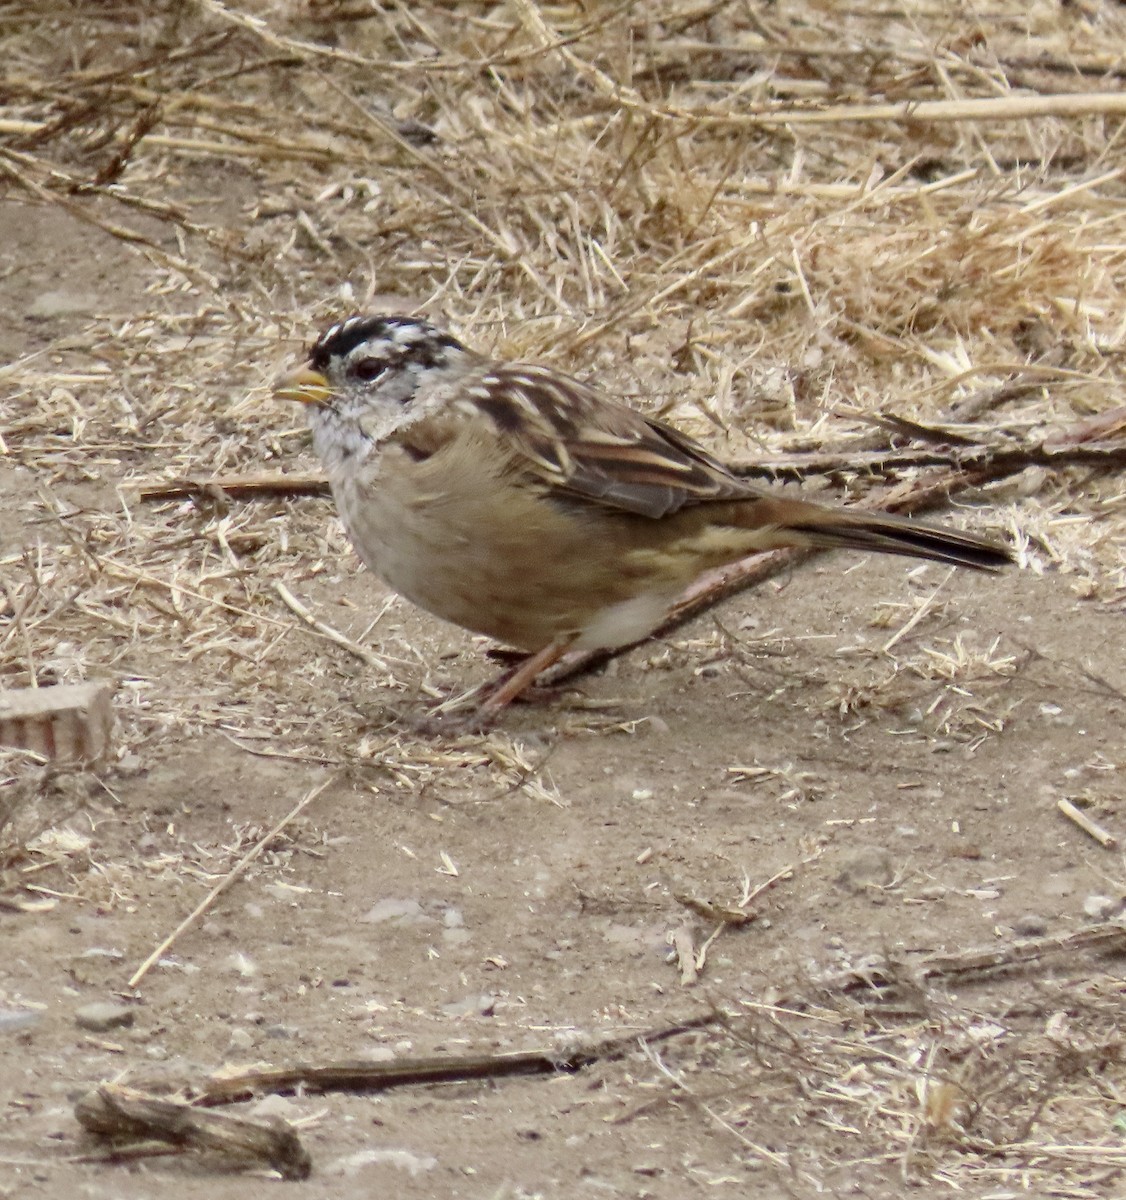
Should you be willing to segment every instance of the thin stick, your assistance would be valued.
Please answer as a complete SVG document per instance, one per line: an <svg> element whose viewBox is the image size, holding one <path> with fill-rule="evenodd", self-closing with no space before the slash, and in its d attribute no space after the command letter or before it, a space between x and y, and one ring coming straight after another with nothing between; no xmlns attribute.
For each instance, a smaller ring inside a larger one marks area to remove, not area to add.
<svg viewBox="0 0 1126 1200"><path fill-rule="evenodd" d="M714 1015L693 1016L675 1024L577 1047L511 1052L493 1052L398 1059L388 1063L359 1060L320 1064L297 1064L287 1067L258 1066L238 1075L212 1076L197 1089L196 1105L211 1107L234 1103L255 1094L291 1092L295 1090L373 1092L399 1087L529 1075L577 1072L597 1062L620 1060L637 1048L639 1041L647 1044L665 1041L691 1031L703 1029L714 1023Z"/></svg>
<svg viewBox="0 0 1126 1200"><path fill-rule="evenodd" d="M135 481L124 485L136 489L141 500L161 500L192 497L220 490L233 499L247 499L259 496L273 497L282 496L321 496L330 493L327 478L322 474L304 474L266 472L245 476L217 476L206 479L187 478L164 481Z"/></svg>
<svg viewBox="0 0 1126 1200"><path fill-rule="evenodd" d="M951 567L948 572L913 614L887 642L881 648L883 653L887 653L908 633L916 626L930 608L939 593L946 585L953 575L956 568Z"/></svg>
<svg viewBox="0 0 1126 1200"><path fill-rule="evenodd" d="M788 1171L794 1170L788 1155L783 1155L770 1151L767 1147L753 1141L709 1107L697 1093L677 1074L668 1067L654 1048L643 1042L642 1051L659 1072L672 1082L675 1087L693 1099L698 1107L710 1118L738 1141L762 1159L778 1167Z"/></svg>
<svg viewBox="0 0 1126 1200"><path fill-rule="evenodd" d="M1120 442L1108 440L1072 444L1055 440L1060 434L1043 442L1001 446L985 445L959 449L915 448L869 451L844 449L840 451L764 457L750 463L733 465L733 472L743 477L763 477L802 480L809 476L846 472L850 474L882 473L909 468L941 466L963 469L988 467L998 473L1013 473L1027 466L1042 466L1053 469L1077 465L1118 469L1126 465L1126 450Z"/></svg>
<svg viewBox="0 0 1126 1200"><path fill-rule="evenodd" d="M1105 848L1110 849L1116 848L1119 840L1091 818L1066 798L1061 798L1057 803L1058 810L1076 825Z"/></svg>
<svg viewBox="0 0 1126 1200"><path fill-rule="evenodd" d="M1126 113L1126 94L1116 91L1012 96L874 104L836 105L823 108L805 108L776 105L756 111L725 113L676 108L652 109L655 116L686 120L705 126L741 126L767 124L815 124L847 122L895 121L911 124L923 122L1017 120L1048 116L1065 117L1104 113Z"/></svg>
<svg viewBox="0 0 1126 1200"><path fill-rule="evenodd" d="M281 581L275 581L275 590L287 607L313 630L355 656L367 665L388 675L392 674L387 663L370 651L354 642L339 631L314 616L289 590Z"/></svg>
<svg viewBox="0 0 1126 1200"><path fill-rule="evenodd" d="M778 884L792 877L795 871L795 864L790 864L777 871L774 875L751 889L747 890L739 905L741 909L745 909L761 895ZM811 861L819 855L803 860L802 866Z"/></svg>
<svg viewBox="0 0 1126 1200"><path fill-rule="evenodd" d="M972 467L985 464L1011 472L1033 464L1057 469L1078 464L1113 469L1126 465L1126 447L1113 440L1077 442L1059 440L1066 435L1057 434L1038 443L965 446L961 449L926 448L864 450L850 445L840 450L757 458L754 462L732 464L733 472L742 477L762 477L802 480L811 475L872 473L931 466ZM140 499L150 501L187 498L220 490L232 499L243 500L261 496L276 497L328 496L328 480L321 474L261 473L252 475L177 479L165 481L137 481L124 485L136 489ZM932 430L935 436L950 442L952 433ZM1122 410L1114 410L1113 421L1122 422ZM1109 414L1102 414L1099 419L1105 423Z"/></svg>
<svg viewBox="0 0 1126 1200"><path fill-rule="evenodd" d="M167 952L180 936L194 924L211 906L222 893L245 872L246 868L252 863L280 832L326 790L337 776L333 775L315 787L284 817L249 850L170 935L163 940L135 972L128 982L129 988L135 988L160 958Z"/></svg>

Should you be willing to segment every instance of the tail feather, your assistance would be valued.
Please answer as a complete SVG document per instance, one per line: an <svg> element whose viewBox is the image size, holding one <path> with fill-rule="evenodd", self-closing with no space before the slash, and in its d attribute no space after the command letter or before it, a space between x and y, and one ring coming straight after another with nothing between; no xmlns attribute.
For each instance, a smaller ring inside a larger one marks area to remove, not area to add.
<svg viewBox="0 0 1126 1200"><path fill-rule="evenodd" d="M903 517L886 514L870 514L822 508L818 506L801 504L807 513L790 512L784 524L785 531L795 533L804 544L826 548L848 548L909 556L981 570L996 571L1013 562L1010 549L993 540L951 529L937 527Z"/></svg>

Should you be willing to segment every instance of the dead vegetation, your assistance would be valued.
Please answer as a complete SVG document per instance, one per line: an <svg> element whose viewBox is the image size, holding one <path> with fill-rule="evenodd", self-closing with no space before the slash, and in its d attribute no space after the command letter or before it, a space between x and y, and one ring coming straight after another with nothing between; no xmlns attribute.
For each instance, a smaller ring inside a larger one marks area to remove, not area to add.
<svg viewBox="0 0 1126 1200"><path fill-rule="evenodd" d="M0 522L0 682L11 688L110 677L118 681L118 768L126 779L166 746L212 729L254 755L346 769L369 786L448 798L531 789L554 801L539 749L504 733L434 746L396 728L387 717L465 684L466 663L434 662L399 634L380 636L386 606L348 638L335 632L331 595L348 550L325 499L179 486L179 481L308 471L303 430L267 399L270 380L326 320L359 306L421 310L483 349L554 362L674 419L733 459L768 458L783 476L808 453L831 457L826 484L862 501L877 481L898 495L985 500L1030 569L1064 574L1078 596L1115 608L1126 598L1120 423L1103 419L1126 403L1126 183L1121 5L998 3L986 19L936 3L874 9L803 3L409 3L334 0L48 5L13 1L1 11L6 46L0 138L3 219L14 227L53 211L81 224L103 276L97 287L24 245L3 270L14 303L2 325L0 463L13 472ZM1039 989L958 1007L880 1012L809 1007L709 1031L632 1071L654 1103L676 1103L723 1130L754 1159L814 1182L792 1147L793 1127L818 1125L838 1161L865 1159L950 1188L1099 1188L1121 1173L1122 985L1081 959ZM889 636L881 658L809 697L833 718L903 717L914 736L969 745L997 735L1054 671L1020 646L947 631L939 592L882 615ZM210 846L215 863L148 856L141 864L103 863L56 790L27 782L42 765L3 758L0 829L5 902L26 912L83 897L110 909L134 895L128 872L223 879L247 846ZM356 657L379 674L387 710L350 700L324 712L323 691ZM1040 453L984 477L966 465L979 446ZM617 737L628 725L576 707L565 718L582 737ZM1094 449L1060 464L1047 451L1089 421ZM814 787L789 763L761 770L781 797ZM783 1106L768 1138L754 1132L765 1096ZM97 788L74 806L114 803Z"/></svg>

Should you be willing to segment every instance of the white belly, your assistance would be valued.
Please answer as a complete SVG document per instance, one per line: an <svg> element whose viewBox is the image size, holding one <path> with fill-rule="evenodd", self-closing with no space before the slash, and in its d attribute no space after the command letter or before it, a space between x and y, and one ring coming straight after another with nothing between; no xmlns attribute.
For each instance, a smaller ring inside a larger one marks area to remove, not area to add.
<svg viewBox="0 0 1126 1200"><path fill-rule="evenodd" d="M590 650L614 648L641 640L661 623L673 598L664 593L651 592L642 594L609 606L599 611L585 628L573 647L577 650Z"/></svg>

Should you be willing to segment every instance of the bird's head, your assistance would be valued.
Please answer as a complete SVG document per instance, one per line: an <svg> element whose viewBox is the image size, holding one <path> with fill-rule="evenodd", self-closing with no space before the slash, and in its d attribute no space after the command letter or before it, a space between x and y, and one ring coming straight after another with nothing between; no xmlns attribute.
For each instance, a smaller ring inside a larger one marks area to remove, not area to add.
<svg viewBox="0 0 1126 1200"><path fill-rule="evenodd" d="M473 354L453 336L424 321L406 316L356 315L332 325L313 344L306 363L277 382L275 396L306 405L317 451L330 467L336 459L369 452L371 447L422 415L411 407L423 383L432 388L455 376Z"/></svg>

